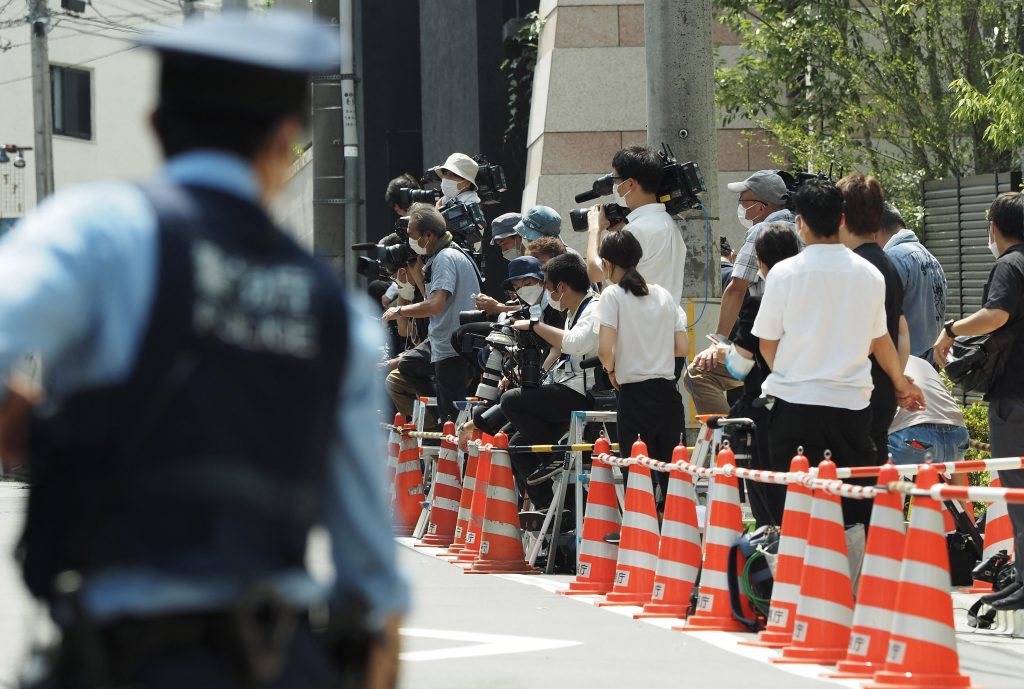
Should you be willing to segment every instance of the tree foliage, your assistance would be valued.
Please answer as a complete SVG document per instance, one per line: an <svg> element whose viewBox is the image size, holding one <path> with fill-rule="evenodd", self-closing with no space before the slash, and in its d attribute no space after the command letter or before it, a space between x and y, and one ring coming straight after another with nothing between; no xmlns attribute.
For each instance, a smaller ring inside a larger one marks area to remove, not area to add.
<svg viewBox="0 0 1024 689"><path fill-rule="evenodd" d="M827 171L833 163L837 170L863 169L879 177L891 198L907 211L919 209L921 180L1006 169L1011 160L1006 148L999 146L992 109L978 98L977 118L953 117L960 102L950 84L957 80L980 95L990 94L993 82L986 65L1013 62L1011 56L1024 48L1024 14L1019 3L997 0L717 0L721 22L743 38L743 54L734 65L720 64L716 74L718 99L728 122L747 117L775 137L783 149L783 165Z"/></svg>
<svg viewBox="0 0 1024 689"><path fill-rule="evenodd" d="M1021 151L1024 147L1024 54L1014 53L1001 58L990 60L986 65L985 73L988 88L987 93L964 79L955 80L951 86L959 99L953 114L958 121L971 124L988 121L983 137L996 149L1002 151ZM1019 162L1024 166L1024 155L1019 154L1021 158Z"/></svg>

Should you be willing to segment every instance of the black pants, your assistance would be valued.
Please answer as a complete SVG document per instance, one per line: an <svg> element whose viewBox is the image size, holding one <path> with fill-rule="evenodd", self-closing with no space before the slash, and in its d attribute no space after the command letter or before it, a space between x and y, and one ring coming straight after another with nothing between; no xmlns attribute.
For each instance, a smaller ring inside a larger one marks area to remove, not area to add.
<svg viewBox="0 0 1024 689"><path fill-rule="evenodd" d="M438 413L439 424L443 425L448 420L455 421L458 414L455 402L465 400L473 378L473 370L469 363L459 355L434 362L435 385L437 391Z"/></svg>
<svg viewBox="0 0 1024 689"><path fill-rule="evenodd" d="M791 403L777 397L770 418L771 469L778 471L788 471L791 460L800 446L813 468L823 459L825 450L831 450L833 460L838 467L877 465L877 450L870 434L872 413L870 407L857 411L839 408ZM872 500L842 499L844 524L849 525L859 523L869 525ZM847 484L873 485L874 479L848 479Z"/></svg>
<svg viewBox="0 0 1024 689"><path fill-rule="evenodd" d="M621 456L630 457L632 445L639 437L646 444L649 457L669 463L674 449L680 442L684 427L684 414L681 396L674 380L662 379L650 379L638 382L622 384L618 392L617 413L617 432ZM668 476L667 472L652 472L656 495L661 506L667 490Z"/></svg>
<svg viewBox="0 0 1024 689"><path fill-rule="evenodd" d="M558 384L549 384L536 388L528 389L520 388L506 392L500 399L500 405L508 420L517 429L510 441L510 445L556 444L569 428L571 411L588 409L587 397L564 385ZM553 497L553 483L548 481L532 486L526 485L526 478L542 463L554 459L549 453L512 453L511 460L514 474L522 494L527 494L537 510L549 507Z"/></svg>
<svg viewBox="0 0 1024 689"><path fill-rule="evenodd" d="M422 396L435 396L435 387L433 382L434 368L431 362L431 350L429 342L425 340L419 345L403 354L398 365L398 369L404 379Z"/></svg>
<svg viewBox="0 0 1024 689"><path fill-rule="evenodd" d="M729 416L750 418L756 425L752 440L748 447L734 448L738 455L742 449L750 455L750 469L772 470L769 434L770 423L769 412L763 406L754 404L755 400L744 396L730 409ZM786 487L781 485L745 480L743 484L757 526L781 526L785 503ZM738 431L737 442L744 442L747 440L745 431Z"/></svg>
<svg viewBox="0 0 1024 689"><path fill-rule="evenodd" d="M452 336L451 342L456 351L470 364L474 371L479 373L483 371L479 355L480 350L484 345L484 339L491 333L492 323L488 321L481 323L471 323L459 327Z"/></svg>
<svg viewBox="0 0 1024 689"><path fill-rule="evenodd" d="M988 409L989 433L993 457L1011 457L1024 455L1024 398L999 397L990 401ZM1014 532L1015 564L1017 572L1017 580L1024 584L1024 504L1007 504L1007 509ZM1004 488L1024 488L1024 469L997 472Z"/></svg>

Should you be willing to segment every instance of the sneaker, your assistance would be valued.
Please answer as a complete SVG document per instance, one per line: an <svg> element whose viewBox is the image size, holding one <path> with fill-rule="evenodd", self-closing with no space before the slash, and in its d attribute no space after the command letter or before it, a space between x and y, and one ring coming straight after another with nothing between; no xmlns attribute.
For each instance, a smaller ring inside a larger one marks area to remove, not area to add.
<svg viewBox="0 0 1024 689"><path fill-rule="evenodd" d="M527 485L534 486L550 480L558 473L562 470L563 464L562 459L553 459L539 465L527 478L526 481Z"/></svg>
<svg viewBox="0 0 1024 689"><path fill-rule="evenodd" d="M1005 597L1020 590L1024 585L1015 580L1012 584L1005 588L998 591L980 596L979 599L983 604L990 605L995 602L1000 600Z"/></svg>

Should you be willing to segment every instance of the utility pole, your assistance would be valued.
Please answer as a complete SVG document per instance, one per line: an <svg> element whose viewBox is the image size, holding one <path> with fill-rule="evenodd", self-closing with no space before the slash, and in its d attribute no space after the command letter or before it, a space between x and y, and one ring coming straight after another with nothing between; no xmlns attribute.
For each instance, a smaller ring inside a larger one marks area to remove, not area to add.
<svg viewBox="0 0 1024 689"><path fill-rule="evenodd" d="M49 11L46 0L30 0L31 57L34 123L34 145L36 204L40 203L54 191L52 130L53 124L50 70L48 56Z"/></svg>
<svg viewBox="0 0 1024 689"><path fill-rule="evenodd" d="M226 10L240 12L244 12L248 11L248 0L223 0L222 11Z"/></svg>
<svg viewBox="0 0 1024 689"><path fill-rule="evenodd" d="M355 52L355 30L353 18L353 0L340 0L340 34L342 49L340 72L340 86L342 102L343 151L344 155L344 194L345 198L343 235L344 263L346 273L350 276L355 276L354 256L348 249L352 244L363 241L359 228L360 207L359 178L358 172L360 163L358 113L356 105Z"/></svg>
<svg viewBox="0 0 1024 689"><path fill-rule="evenodd" d="M192 16L196 13L195 0L183 0L181 5L184 18L187 19Z"/></svg>
<svg viewBox="0 0 1024 689"><path fill-rule="evenodd" d="M696 304L698 314L706 297L715 298L722 296L716 228L718 220L718 169L714 103L714 81L711 0L644 0L647 85L648 145L659 149L662 142L669 144L680 162L693 161L699 163L708 191L702 197L713 227L709 245L704 217L699 210L685 214L684 234L687 250L684 286L684 301ZM701 325L714 329L718 311L703 314Z"/></svg>
<svg viewBox="0 0 1024 689"><path fill-rule="evenodd" d="M339 275L344 271L344 259L347 252L345 244L345 163L343 154L342 97L340 65L326 74L316 75L312 82L313 212L313 253L329 262ZM340 31L340 0L313 0L314 13L323 21Z"/></svg>

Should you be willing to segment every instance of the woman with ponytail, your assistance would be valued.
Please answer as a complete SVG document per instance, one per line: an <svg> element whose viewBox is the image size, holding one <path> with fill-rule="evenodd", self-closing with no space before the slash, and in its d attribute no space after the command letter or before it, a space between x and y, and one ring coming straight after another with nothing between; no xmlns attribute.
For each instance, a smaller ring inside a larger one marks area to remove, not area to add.
<svg viewBox="0 0 1024 689"><path fill-rule="evenodd" d="M641 245L630 231L625 230L607 235L598 251L605 276L612 284L602 291L598 314L600 321L599 358L617 392L617 426L621 455L628 456L632 444L639 436L646 443L650 458L670 462L673 449L679 442L685 424L682 400L676 384L675 357L685 357L688 352L685 314L666 289L656 284L648 284L636 269L642 255ZM662 488L659 504L663 500L668 473L655 472L656 481Z"/></svg>

